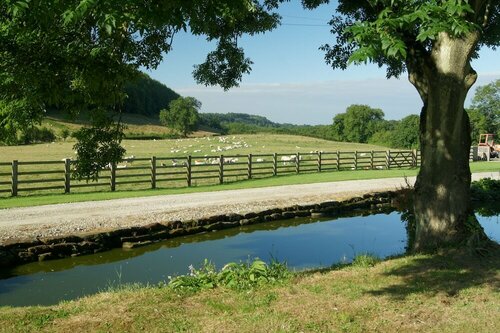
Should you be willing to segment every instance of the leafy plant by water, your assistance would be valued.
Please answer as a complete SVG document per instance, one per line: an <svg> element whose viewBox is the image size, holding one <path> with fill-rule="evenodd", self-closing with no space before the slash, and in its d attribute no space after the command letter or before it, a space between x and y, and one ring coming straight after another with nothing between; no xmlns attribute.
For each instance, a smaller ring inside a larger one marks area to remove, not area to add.
<svg viewBox="0 0 500 333"><path fill-rule="evenodd" d="M482 201L487 201L500 200L500 180L497 180L489 178L484 178L477 181L472 182L471 187L471 196L473 200Z"/></svg>
<svg viewBox="0 0 500 333"><path fill-rule="evenodd" d="M377 256L373 254L367 253L363 253L365 254L360 254L355 257L352 262L352 266L366 268L375 266L377 263L381 262L381 259Z"/></svg>
<svg viewBox="0 0 500 333"><path fill-rule="evenodd" d="M222 286L236 290L248 290L266 284L274 284L287 279L292 275L288 269L286 263L273 260L269 265L259 259L255 259L251 262L228 263L219 271L217 271L215 265L206 259L199 269L189 266L190 272L189 274L175 277L170 281L169 286L175 290L196 291L215 288Z"/></svg>

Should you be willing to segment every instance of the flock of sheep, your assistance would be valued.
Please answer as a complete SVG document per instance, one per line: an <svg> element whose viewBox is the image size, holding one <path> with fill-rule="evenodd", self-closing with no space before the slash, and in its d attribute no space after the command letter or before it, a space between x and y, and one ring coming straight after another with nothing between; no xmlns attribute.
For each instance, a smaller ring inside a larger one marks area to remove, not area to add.
<svg viewBox="0 0 500 333"><path fill-rule="evenodd" d="M204 141L208 141L207 145L202 144L199 149L192 150L192 153L200 153L204 150L200 148L206 148L206 152L210 149L210 153L214 153L227 151L240 148L248 148L252 147L251 145L242 140L238 141L230 141L229 137L219 137L215 138L211 137L195 138L194 141L197 143L201 143ZM176 139L176 146L171 149L169 153L180 153L182 150L182 153L186 154L190 153L190 149L194 146L191 144L186 146L180 147L180 143L185 139ZM233 135L232 140L234 140L237 138Z"/></svg>
<svg viewBox="0 0 500 333"><path fill-rule="evenodd" d="M220 153L236 149L249 148L253 145L247 143L243 138L234 136L208 137L191 139L179 139L175 140L175 145L170 150L171 155L179 153L184 154L195 154L204 152L211 153ZM210 157L206 153L203 158L193 160L193 165L217 165L221 162L220 157ZM284 165L295 164L297 160L297 155L288 155L280 156L280 162ZM136 156L132 155L124 158L123 162L115 167L118 169L124 169L134 162ZM182 167L187 165L187 159L180 157L171 159L169 164L175 167ZM239 162L238 157L223 157L223 164L235 164ZM259 157L252 162L262 163L266 162L265 158ZM160 163L160 167L168 167L167 163ZM112 165L107 165L104 169L110 169ZM301 161L302 156L298 157ZM194 148L192 143L194 140ZM298 145L296 148L299 149Z"/></svg>

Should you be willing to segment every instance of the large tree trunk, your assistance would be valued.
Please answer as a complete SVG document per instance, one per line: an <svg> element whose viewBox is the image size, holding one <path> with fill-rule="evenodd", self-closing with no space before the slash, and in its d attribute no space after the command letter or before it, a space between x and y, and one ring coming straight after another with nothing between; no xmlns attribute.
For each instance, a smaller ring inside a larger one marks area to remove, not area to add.
<svg viewBox="0 0 500 333"><path fill-rule="evenodd" d="M462 241L469 236L466 222L471 213L470 194L470 187L471 177L469 165L470 136L469 131L469 121L463 106L466 92L463 85L449 78L437 75L433 80L428 96L428 102L423 108L421 116L421 141L422 165L415 186L415 201L414 206L416 217L416 231L414 249L419 250L434 248L448 244Z"/></svg>
<svg viewBox="0 0 500 333"><path fill-rule="evenodd" d="M469 166L470 136L470 126L468 116L464 109L464 103L468 91L475 81L476 75L469 65L471 51L474 47L473 35L470 39L453 39L441 33L426 64L427 68L416 73L410 73L410 80L417 87L424 102L421 115L420 140L422 155L422 165L416 181L414 207L416 221L415 240L411 247L415 251L429 250L466 241L474 235L484 238L484 233L473 216L470 198L471 175Z"/></svg>

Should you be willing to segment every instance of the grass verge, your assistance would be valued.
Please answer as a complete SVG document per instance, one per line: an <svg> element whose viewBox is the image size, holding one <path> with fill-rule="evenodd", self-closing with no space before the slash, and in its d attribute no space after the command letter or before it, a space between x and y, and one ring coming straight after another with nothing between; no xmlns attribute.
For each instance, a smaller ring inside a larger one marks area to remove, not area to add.
<svg viewBox="0 0 500 333"><path fill-rule="evenodd" d="M145 190L137 190L110 192L96 192L69 194L56 194L24 196L0 198L0 209L19 207L37 206L42 205L63 203L106 200L124 198L145 197L150 196L217 191L254 188L285 185L306 184L341 181L354 180L376 179L411 176L416 176L419 169L392 169L390 170L365 170L334 172L328 172L281 176L257 179L239 181L220 185L211 185L165 189ZM477 162L471 164L471 172L484 172L489 171L500 172L500 163Z"/></svg>
<svg viewBox="0 0 500 333"><path fill-rule="evenodd" d="M398 258L368 265L354 265L337 269L300 273L280 284L268 284L249 290L242 291L226 288L216 288L194 293L184 293L164 287L144 287L132 286L49 307L0 308L0 332L140 332L373 332L496 332L500 324L499 308L500 252L496 252L485 258L479 258L465 252L449 250L445 253L430 255L415 255Z"/></svg>

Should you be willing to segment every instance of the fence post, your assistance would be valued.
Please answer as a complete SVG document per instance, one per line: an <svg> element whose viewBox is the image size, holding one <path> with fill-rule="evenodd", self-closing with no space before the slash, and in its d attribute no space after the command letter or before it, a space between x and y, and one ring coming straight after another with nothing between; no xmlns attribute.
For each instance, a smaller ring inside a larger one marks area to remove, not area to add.
<svg viewBox="0 0 500 333"><path fill-rule="evenodd" d="M299 174L300 172L300 154L298 151L296 154L296 173Z"/></svg>
<svg viewBox="0 0 500 333"><path fill-rule="evenodd" d="M412 151L412 167L416 167L417 165L417 151L418 150L414 149Z"/></svg>
<svg viewBox="0 0 500 333"><path fill-rule="evenodd" d="M278 172L277 165L277 153L274 153L273 156L273 176L277 176Z"/></svg>
<svg viewBox="0 0 500 333"><path fill-rule="evenodd" d="M151 188L154 189L156 188L156 156L152 156L151 159L151 179Z"/></svg>
<svg viewBox="0 0 500 333"><path fill-rule="evenodd" d="M12 167L11 186L11 195L13 196L17 196L18 192L18 160L13 160L12 163Z"/></svg>
<svg viewBox="0 0 500 333"><path fill-rule="evenodd" d="M224 159L223 155L220 155L219 166L219 183L222 184L223 184L224 172Z"/></svg>
<svg viewBox="0 0 500 333"><path fill-rule="evenodd" d="M186 165L186 176L187 186L190 187L191 185L192 176L191 173L191 156L190 154L187 158Z"/></svg>
<svg viewBox="0 0 500 333"><path fill-rule="evenodd" d="M64 189L65 193L70 193L71 184L70 183L71 178L70 167L71 163L71 159L67 158L64 161Z"/></svg>
<svg viewBox="0 0 500 333"><path fill-rule="evenodd" d="M391 160L390 162L391 155L391 151L389 150L387 151L386 152L386 169L390 169L390 168Z"/></svg>
<svg viewBox="0 0 500 333"><path fill-rule="evenodd" d="M338 151L336 151L336 168L338 172L340 169L340 152Z"/></svg>
<svg viewBox="0 0 500 333"><path fill-rule="evenodd" d="M357 170L357 163L358 165L357 160L358 160L357 157L358 153L357 155L357 151L358 150L354 151L354 170Z"/></svg>
<svg viewBox="0 0 500 333"><path fill-rule="evenodd" d="M373 170L374 168L374 153L373 149L370 153L370 169Z"/></svg>
<svg viewBox="0 0 500 333"><path fill-rule="evenodd" d="M252 177L252 154L248 154L248 168L247 173L248 179L251 179Z"/></svg>
<svg viewBox="0 0 500 333"><path fill-rule="evenodd" d="M115 191L116 187L116 163L114 162L113 161L110 165L110 189L111 191Z"/></svg>
<svg viewBox="0 0 500 333"><path fill-rule="evenodd" d="M317 163L318 172L321 172L322 170L322 153L323 152L319 151L318 150Z"/></svg>

